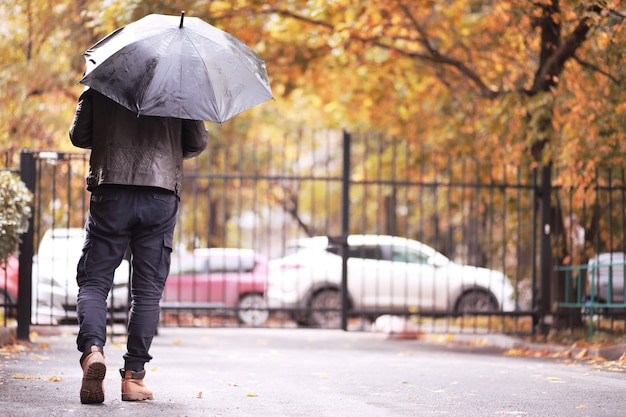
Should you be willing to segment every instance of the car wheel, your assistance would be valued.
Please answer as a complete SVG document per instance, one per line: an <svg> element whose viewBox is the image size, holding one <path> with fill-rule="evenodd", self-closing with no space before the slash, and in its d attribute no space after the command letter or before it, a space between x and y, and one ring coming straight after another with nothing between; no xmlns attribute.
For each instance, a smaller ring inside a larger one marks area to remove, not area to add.
<svg viewBox="0 0 626 417"><path fill-rule="evenodd" d="M456 304L456 312L459 313L465 314L481 312L491 312L498 311L498 304L491 295L484 291L480 290L471 290L471 291L464 293L459 299Z"/></svg>
<svg viewBox="0 0 626 417"><path fill-rule="evenodd" d="M312 325L324 328L339 328L341 324L341 300L339 291L331 289L325 289L316 293L311 300L310 305L310 321Z"/></svg>
<svg viewBox="0 0 626 417"><path fill-rule="evenodd" d="M237 316L240 322L246 324L253 326L260 326L268 319L269 313L265 299L261 294L247 294L241 297L238 303L238 309Z"/></svg>

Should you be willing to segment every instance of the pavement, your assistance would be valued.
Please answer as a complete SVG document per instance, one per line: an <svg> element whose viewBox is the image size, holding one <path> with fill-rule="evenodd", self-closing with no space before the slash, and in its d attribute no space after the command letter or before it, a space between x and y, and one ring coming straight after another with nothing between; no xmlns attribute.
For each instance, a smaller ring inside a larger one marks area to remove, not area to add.
<svg viewBox="0 0 626 417"><path fill-rule="evenodd" d="M390 339L418 339L428 342L439 343L452 343L471 346L476 348L519 349L531 351L550 353L561 353L570 352L573 357L584 352L585 356L601 358L610 361L614 361L626 358L626 344L595 348L577 347L562 345L535 343L530 343L515 337L494 333L484 333L468 332L453 333L435 332L430 334L414 331L406 328L406 323L403 324L394 328L374 329L375 332L384 334ZM0 327L0 348L16 343L16 326ZM31 326L31 334L61 334L74 327Z"/></svg>
<svg viewBox="0 0 626 417"><path fill-rule="evenodd" d="M124 337L116 330L104 349L108 368L105 380L105 403L98 405L84 406L77 400L82 375L78 362L79 354L75 347L77 326L31 327L31 341L15 343L15 328L0 328L0 343L5 346L0 352L0 414L7 417L131 415L135 417L176 416L251 416L328 416L355 417L393 415L415 415L396 404L403 399L398 387L382 387L379 376L388 369L384 363L370 369L370 364L383 354L392 373L402 364L393 361L415 354L412 350L435 345L438 351L471 352L482 355L500 355L510 349L546 350L578 355L571 347L524 343L520 339L499 334L415 334L384 329L345 332L338 330L300 329L173 327L162 327L153 342L151 352L154 358L147 366L146 384L155 392L155 401L134 403L120 401L120 378L117 369L123 364L122 357L125 350ZM626 345L586 351L585 355L617 360L626 352ZM389 392L389 398L367 400L368 395L374 395L380 388Z"/></svg>

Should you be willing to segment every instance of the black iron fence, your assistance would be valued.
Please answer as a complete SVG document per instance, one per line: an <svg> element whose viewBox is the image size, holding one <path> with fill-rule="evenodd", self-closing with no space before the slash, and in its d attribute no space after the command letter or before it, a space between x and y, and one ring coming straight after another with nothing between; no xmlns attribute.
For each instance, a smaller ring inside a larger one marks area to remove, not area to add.
<svg viewBox="0 0 626 417"><path fill-rule="evenodd" d="M398 315L403 325L415 328L430 326L450 332L467 330L530 333L546 325L579 326L587 320L580 309L562 306L568 278L557 267L582 264L602 252L623 252L626 238L624 170L599 171L588 183L571 185L562 181L563 173L521 167L484 165L470 158L461 160L428 152L419 145L369 134L350 135L334 131L302 132L280 140L260 135L252 144L233 133L212 141L205 154L187 162L172 270L163 304L163 325L243 326L313 326L359 328L390 325ZM23 151L21 176L36 195L34 217L20 254L20 293L18 316L21 323L55 323L73 320L76 287L74 274L89 200L83 181L88 167L88 154ZM130 270L128 262L120 268L111 302L112 319L123 317L127 301L127 283ZM608 320L592 316L612 329L623 327L624 318L614 315Z"/></svg>

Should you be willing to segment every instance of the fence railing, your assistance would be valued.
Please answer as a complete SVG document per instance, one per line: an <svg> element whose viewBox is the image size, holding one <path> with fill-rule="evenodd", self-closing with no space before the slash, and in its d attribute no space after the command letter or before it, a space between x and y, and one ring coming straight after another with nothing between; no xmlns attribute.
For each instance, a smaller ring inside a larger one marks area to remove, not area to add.
<svg viewBox="0 0 626 417"><path fill-rule="evenodd" d="M555 267L557 271L563 271L565 275L565 297L563 301L557 303L558 307L580 310L589 329L589 338L592 339L596 328L602 325L601 321L606 318L616 313L626 315L626 281L625 270L626 262L605 263L591 262L584 265L571 265ZM624 259L623 253L619 258Z"/></svg>
<svg viewBox="0 0 626 417"><path fill-rule="evenodd" d="M503 274L513 290L510 300L513 309L500 308L469 314L455 310L462 294L440 289L430 295L447 299L446 309L437 310L408 297L425 290L411 287L407 265L398 266L386 252L364 262L354 255L343 259L339 250L331 260L340 262L341 280L333 284L340 293L351 291L339 306L330 298L312 297L325 288L302 278L308 276L304 265L293 265L299 270L295 282L311 284L310 288L297 290L304 296L295 304L284 297L272 305L265 326L292 326L311 322L310 315L340 311L345 318L370 318L382 314L401 314L421 325L427 320L449 330L485 325L492 330L516 333L531 333L545 314L562 314L555 307L571 289L563 287L562 267L605 251L621 250L626 234L624 186L619 175L598 175L581 189L556 182L547 198L542 194L547 176L540 177L535 170L506 166L496 166L429 153L417 145L374 135L344 135L329 131L305 133L270 141L259 138L252 143L235 136L214 140L200 158L185 162L185 177L176 235L176 257L210 248L250 249L267 264L267 282L284 286L285 267L275 268L300 240L314 236L389 235L422 242L458 265L467 265L462 274ZM20 270L32 269L28 292L33 298L26 308L21 300L19 310L35 323L55 321L50 308L56 303L71 321L74 260L64 254L64 270L44 279L40 275L40 248L45 233L55 229L82 229L90 197L83 187L88 165L88 154L82 153L24 151L21 172L36 196L31 235L20 255ZM242 325L240 312L259 313L259 303L227 304L213 299L243 287L248 275L237 271L228 278L236 284L234 290L223 283L214 291L201 280L216 277L196 271L185 278L192 298L165 300L164 325ZM406 285L403 304L399 307L377 293L367 306L365 287L356 290L351 285L360 279L349 274L360 269L354 262L367 263L376 273L370 286L381 291ZM385 280L382 267L395 268L396 281ZM51 286L60 282L65 293L60 297ZM375 245L380 251L391 251L394 245ZM547 250L550 256L545 269L543 251ZM452 289L452 278L445 277L445 284ZM333 255L331 247L320 253ZM474 288L482 287L474 276Z"/></svg>

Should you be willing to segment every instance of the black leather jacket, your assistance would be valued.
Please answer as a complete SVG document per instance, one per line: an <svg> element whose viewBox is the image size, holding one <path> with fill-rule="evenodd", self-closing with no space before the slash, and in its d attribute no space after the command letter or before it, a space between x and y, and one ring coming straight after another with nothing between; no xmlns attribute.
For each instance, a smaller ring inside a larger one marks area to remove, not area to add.
<svg viewBox="0 0 626 417"><path fill-rule="evenodd" d="M87 88L80 96L76 112L69 133L71 141L75 146L91 150L89 175L86 180L88 191L104 184L148 186L163 188L174 192L179 196L183 174L183 160L199 155L208 145L208 133L202 121L189 120L174 118L139 116L94 90Z"/></svg>

